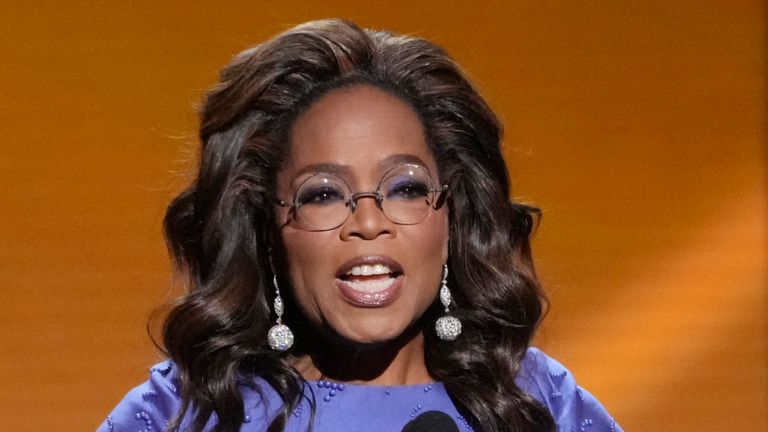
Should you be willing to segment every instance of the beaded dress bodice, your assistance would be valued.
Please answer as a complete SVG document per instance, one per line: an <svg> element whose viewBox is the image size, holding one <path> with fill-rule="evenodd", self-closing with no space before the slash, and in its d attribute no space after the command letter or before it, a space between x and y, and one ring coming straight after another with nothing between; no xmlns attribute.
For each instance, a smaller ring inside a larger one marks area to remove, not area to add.
<svg viewBox="0 0 768 432"><path fill-rule="evenodd" d="M285 430L289 432L306 431L311 417L310 399L316 404L313 431L398 432L410 421L426 411L440 411L451 417L462 432L473 431L471 423L459 413L442 383L398 386L352 385L323 381L308 381L300 404L291 412ZM552 414L559 431L576 432L598 432L621 431L621 429L592 395L578 386L568 370L539 350L531 347L526 353L516 382L520 388L542 403ZM101 425L97 432L132 431L162 431L179 410L181 403L178 387L176 366L167 360L152 368L149 380L128 393ZM263 379L255 378L252 382L244 383L240 388L245 410L241 431L264 431L284 404L276 391ZM217 420L214 414L205 429L210 430ZM188 424L189 417L182 424Z"/></svg>

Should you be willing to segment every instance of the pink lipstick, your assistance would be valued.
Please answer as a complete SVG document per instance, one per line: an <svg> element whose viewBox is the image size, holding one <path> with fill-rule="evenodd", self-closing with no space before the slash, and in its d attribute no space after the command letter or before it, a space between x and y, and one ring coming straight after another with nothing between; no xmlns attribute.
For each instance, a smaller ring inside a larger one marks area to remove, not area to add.
<svg viewBox="0 0 768 432"><path fill-rule="evenodd" d="M397 261L385 256L362 256L350 260L339 268L336 276L335 283L343 297L353 305L363 307L383 307L393 302L397 297L404 276L402 267Z"/></svg>

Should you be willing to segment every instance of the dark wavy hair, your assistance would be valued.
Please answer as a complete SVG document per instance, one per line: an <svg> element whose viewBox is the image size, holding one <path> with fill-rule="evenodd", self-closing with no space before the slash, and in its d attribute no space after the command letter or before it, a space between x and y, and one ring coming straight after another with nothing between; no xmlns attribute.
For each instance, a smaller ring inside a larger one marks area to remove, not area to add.
<svg viewBox="0 0 768 432"><path fill-rule="evenodd" d="M463 334L451 343L442 342L425 327L426 364L431 377L444 383L455 404L480 431L555 431L554 422L548 411L514 383L523 357L547 305L532 266L529 239L539 210L509 200L509 177L500 149L501 130L499 121L454 61L440 48L427 40L360 28L347 20L321 20L300 25L236 56L221 72L220 81L206 94L201 111L199 172L191 185L169 205L163 226L176 271L184 276L189 292L171 308L163 327L164 352L178 365L183 405L169 429L180 430L183 418L190 418L189 429L199 432L215 413L217 431L237 431L244 418L244 407L238 387L254 374L263 377L282 397L285 405L267 430L282 430L293 407L301 400L303 380L284 354L270 350L265 337L271 324L272 266L269 256L279 249L274 207L275 176L288 152L288 132L295 118L314 101L333 90L359 84L373 85L407 101L424 124L427 143L437 162L441 181L450 182L449 209L449 279L456 305L454 313L463 323ZM438 308L432 307L421 321L432 323Z"/></svg>

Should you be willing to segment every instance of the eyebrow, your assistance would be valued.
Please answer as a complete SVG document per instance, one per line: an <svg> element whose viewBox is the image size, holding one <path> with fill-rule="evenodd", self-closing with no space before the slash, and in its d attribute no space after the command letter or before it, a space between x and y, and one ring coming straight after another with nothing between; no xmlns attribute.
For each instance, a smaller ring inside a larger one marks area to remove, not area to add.
<svg viewBox="0 0 768 432"><path fill-rule="evenodd" d="M305 166L298 171L295 176L297 178L305 174L312 173L321 172L335 174L340 174L349 175L353 172L351 166L347 165L328 163L320 163L316 164L312 164Z"/></svg>
<svg viewBox="0 0 768 432"><path fill-rule="evenodd" d="M429 171L427 164L420 158L414 155L410 154L395 154L387 157L381 161L377 164L380 170L388 168L394 165L405 164L407 163L419 165L423 167Z"/></svg>
<svg viewBox="0 0 768 432"><path fill-rule="evenodd" d="M320 163L303 166L296 174L294 178L298 178L305 174L311 173L322 172L334 174L340 174L349 177L353 176L353 167L348 165L329 163ZM387 157L377 163L378 168L381 172L395 165L411 163L422 166L429 171L427 164L420 157L410 154L395 154Z"/></svg>

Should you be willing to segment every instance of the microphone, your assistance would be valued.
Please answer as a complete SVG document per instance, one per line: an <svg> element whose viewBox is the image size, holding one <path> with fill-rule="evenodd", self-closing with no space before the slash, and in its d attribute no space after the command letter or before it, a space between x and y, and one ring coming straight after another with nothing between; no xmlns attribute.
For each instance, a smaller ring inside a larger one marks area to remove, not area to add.
<svg viewBox="0 0 768 432"><path fill-rule="evenodd" d="M449 415L440 411L428 411L421 414L406 424L402 431L403 432L459 432L459 428Z"/></svg>

